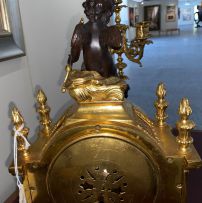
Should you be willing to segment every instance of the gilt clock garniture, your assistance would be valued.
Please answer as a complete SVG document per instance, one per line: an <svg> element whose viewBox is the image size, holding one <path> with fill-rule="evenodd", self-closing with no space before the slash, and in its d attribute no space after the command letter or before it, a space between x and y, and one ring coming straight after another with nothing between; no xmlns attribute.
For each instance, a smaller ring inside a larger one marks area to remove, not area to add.
<svg viewBox="0 0 202 203"><path fill-rule="evenodd" d="M85 9L85 13L89 21L85 24L83 20L76 26L72 39L71 51L66 69L66 74L62 88L63 93L67 92L76 101L73 105L68 107L58 121L53 121L50 117L50 110L45 93L41 89L37 93L37 110L40 120L40 128L37 140L28 147L26 140L29 131L19 110L15 106L12 111L12 121L14 128L14 135L18 134L17 141L17 167L15 160L8 170L19 178L20 186L24 191L25 203L117 203L121 202L130 203L186 203L186 172L192 169L201 167L202 163L201 159L194 147L190 131L195 125L189 118L192 111L187 99L182 99L179 109L179 118L177 122L178 136L174 137L166 121L166 109L168 105L166 98L166 90L164 84L160 83L157 87L155 104L157 117L153 120L143 113L141 109L128 102L125 98L128 90L128 86L125 80L117 74L117 70L110 53L109 49L120 50L123 44L121 31L115 26L107 26L116 5L113 0L86 0L83 5ZM82 49L84 61L81 70L77 70L71 67L79 58Z"/></svg>

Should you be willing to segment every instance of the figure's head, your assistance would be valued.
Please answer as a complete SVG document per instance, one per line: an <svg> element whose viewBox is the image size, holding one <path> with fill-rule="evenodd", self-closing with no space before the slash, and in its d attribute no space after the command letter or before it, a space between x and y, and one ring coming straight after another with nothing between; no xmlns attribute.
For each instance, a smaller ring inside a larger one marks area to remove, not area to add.
<svg viewBox="0 0 202 203"><path fill-rule="evenodd" d="M85 11L84 11L87 17L91 22L95 22L99 20L106 24L109 22L111 16L112 16L114 9L114 0L86 0L83 4Z"/></svg>

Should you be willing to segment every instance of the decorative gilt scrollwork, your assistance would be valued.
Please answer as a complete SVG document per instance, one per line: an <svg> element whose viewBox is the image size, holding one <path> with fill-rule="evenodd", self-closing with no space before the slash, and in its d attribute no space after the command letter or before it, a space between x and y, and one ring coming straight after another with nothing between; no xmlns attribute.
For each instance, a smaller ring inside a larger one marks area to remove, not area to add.
<svg viewBox="0 0 202 203"><path fill-rule="evenodd" d="M69 93L76 101L81 102L103 101L122 101L124 100L125 92L127 89L127 84L121 79L117 77L103 78L100 74L95 71L83 71L73 70L68 72L68 80L65 80L65 82L63 86L63 89L68 89Z"/></svg>
<svg viewBox="0 0 202 203"><path fill-rule="evenodd" d="M111 50L112 55L113 54L117 54L117 63L116 65L119 72L119 76L124 79L127 79L127 76L125 76L123 70L126 68L127 64L123 62L123 58L122 55L125 54L125 55L129 60L142 66L141 60L144 54L144 48L146 44L148 45L154 42L151 42L153 41L147 39L152 36L149 33L149 22L144 22L136 23L136 35L135 39L130 42L129 44L126 35L126 33L129 28L130 27L124 24L121 24L121 20L120 13L123 7L124 8L128 6L122 5L122 0L115 0L115 7L114 11L116 16L115 15L115 19L116 25L121 32L122 34L122 45L121 49L115 50Z"/></svg>

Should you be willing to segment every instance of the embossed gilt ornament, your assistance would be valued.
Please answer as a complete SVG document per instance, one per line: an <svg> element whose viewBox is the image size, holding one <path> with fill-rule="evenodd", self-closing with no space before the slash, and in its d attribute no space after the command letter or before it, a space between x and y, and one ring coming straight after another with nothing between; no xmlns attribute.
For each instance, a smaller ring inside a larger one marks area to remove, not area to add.
<svg viewBox="0 0 202 203"><path fill-rule="evenodd" d="M19 160L18 165L25 192L27 203L116 203L121 202L130 203L186 203L186 178L184 172L202 166L202 160L193 145L189 132L195 125L188 118L191 112L188 100L183 99L180 105L180 119L177 123L179 134L177 138L173 135L171 129L165 122L166 117L165 110L168 105L165 99L165 88L163 84L157 86L156 119L152 120L138 107L125 100L125 95L128 87L126 83L118 77L112 66L108 69L90 66L80 70L72 69L74 51L78 50L73 44L66 69L62 91L69 93L75 102L64 111L59 119L51 121L49 113L51 108L47 106L47 99L43 91L39 91L37 95L37 108L40 118L39 129L36 140L31 145L27 151L24 150L24 144L19 139ZM90 35L101 33L100 27L96 27L101 24L106 28L105 24L111 13L107 13L106 7L111 11L113 7L103 0L86 0L84 5L91 24L97 23L94 31L89 32L89 27L86 28ZM17 128L24 124L24 120L18 110L14 109L12 113L12 123ZM84 52L96 54L92 47ZM28 134L28 130L25 126L22 131L26 137ZM8 169L14 176L13 163ZM105 49L101 49L100 53L107 53ZM97 60L91 57L91 63ZM82 21L78 26L85 26ZM27 152L28 156L24 156Z"/></svg>
<svg viewBox="0 0 202 203"><path fill-rule="evenodd" d="M74 70L70 72L68 72L68 79L64 81L63 90L69 89L68 90L69 93L76 101L81 102L86 102L105 101L123 101L125 96L125 92L127 88L127 84L121 79L117 77L103 78L100 74L95 71L82 71Z"/></svg>
<svg viewBox="0 0 202 203"><path fill-rule="evenodd" d="M165 88L163 84L158 85L157 91L158 99L156 103L157 110L160 112L157 118L162 125L158 125L144 114L141 109L131 104L124 99L124 93L126 86L125 82L115 77L105 79L98 73L95 72L72 70L68 72L67 79L63 86L77 102L67 109L58 121L52 123L48 137L44 132L44 128L41 127L37 141L33 143L29 149L29 159L21 157L19 164L28 203L56 202L61 203L69 202L74 203L84 202L88 203L97 202L134 202L177 203L186 202L186 182L184 171L200 167L202 162L192 143L192 139L189 135L189 132L194 126L193 122L188 120L191 110L187 99L182 100L179 111L181 120L177 122L177 126L179 133L177 139L173 136L169 126L164 124L165 115L164 110L167 104L164 100L165 92ZM13 114L13 120L16 127L23 123L24 121L18 111L14 109ZM43 104L45 107L46 100L41 90L38 94L39 109ZM13 166L11 165L10 172L13 173ZM43 126L48 123L41 122Z"/></svg>

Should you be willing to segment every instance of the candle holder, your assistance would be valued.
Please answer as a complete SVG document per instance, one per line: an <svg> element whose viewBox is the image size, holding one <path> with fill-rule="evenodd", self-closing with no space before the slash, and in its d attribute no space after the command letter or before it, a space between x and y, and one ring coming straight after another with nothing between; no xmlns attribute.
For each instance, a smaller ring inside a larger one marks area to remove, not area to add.
<svg viewBox="0 0 202 203"><path fill-rule="evenodd" d="M143 58L145 45L148 44L146 45L153 43L152 41L147 38L150 38L151 36L149 32L149 26L150 22L146 21L144 22L136 23L136 35L135 39L130 42L132 43L128 43L128 40L126 36L126 33L129 28L130 27L124 24L121 24L121 20L120 13L123 7L124 8L128 6L122 5L122 0L115 0L115 9L114 11L116 16L115 17L115 21L116 25L121 32L122 34L122 45L121 49L117 50L111 50L112 54L117 54L117 62L116 66L118 70L119 77L124 78L122 79L127 79L127 76L124 75L124 70L127 66L127 64L123 62L123 58L122 56L124 53L126 57L131 61L138 64L142 67L141 59Z"/></svg>

